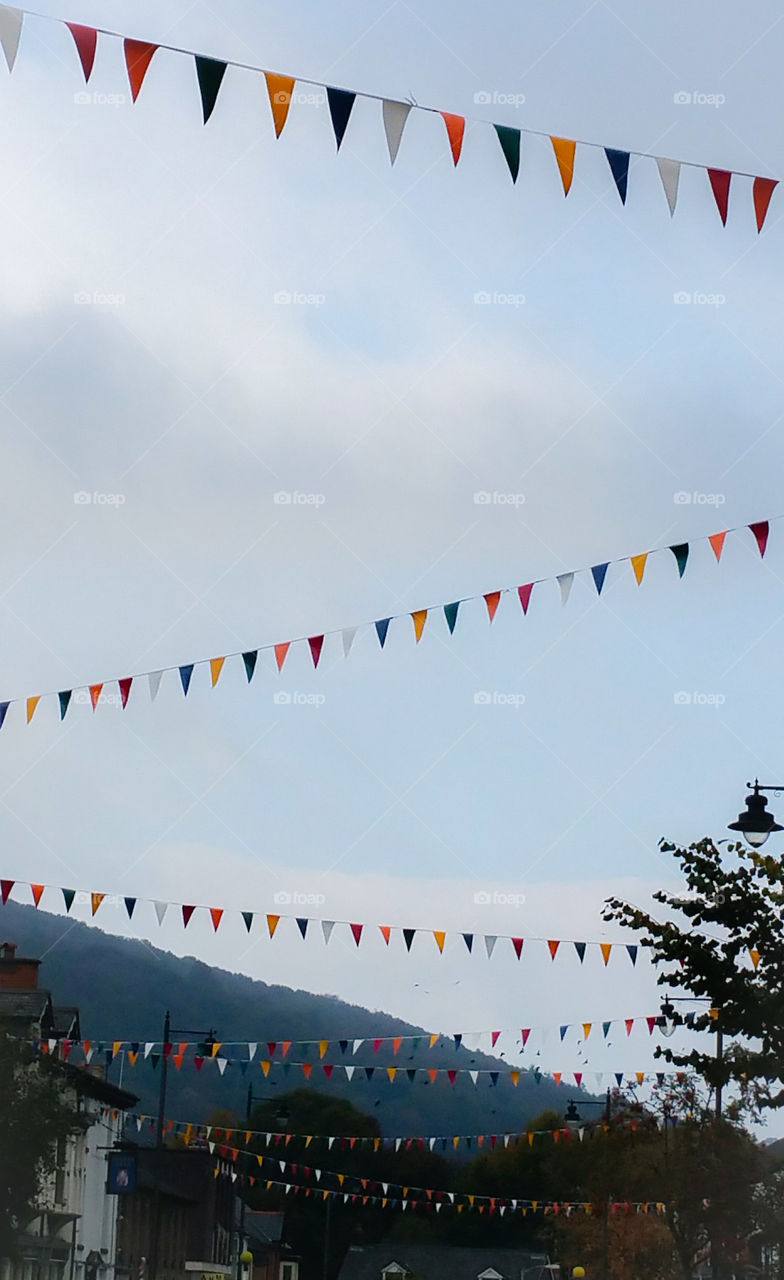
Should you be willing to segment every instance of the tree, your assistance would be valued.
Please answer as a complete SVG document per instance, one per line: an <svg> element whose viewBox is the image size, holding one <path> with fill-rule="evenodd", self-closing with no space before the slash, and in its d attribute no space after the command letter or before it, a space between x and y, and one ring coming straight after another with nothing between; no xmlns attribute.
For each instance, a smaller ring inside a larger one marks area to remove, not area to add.
<svg viewBox="0 0 784 1280"><path fill-rule="evenodd" d="M35 1212L37 1200L56 1168L58 1144L65 1140L77 1130L77 1113L75 1103L69 1100L63 1079L58 1073L57 1066L36 1054L31 1043L12 1035L7 1027L0 1027L0 1257L16 1258L18 1234Z"/></svg>
<svg viewBox="0 0 784 1280"><path fill-rule="evenodd" d="M738 1040L727 1053L712 1055L696 1048L688 1053L677 1053L668 1048L657 1050L668 1062L695 1070L716 1092L732 1080L746 1101L759 1110L784 1106L784 864L742 844L728 844L725 850L734 863L725 867L717 845L707 837L684 848L662 841L659 846L679 863L686 882L686 893L675 894L658 891L653 895L676 919L657 920L649 913L618 899L610 899L605 908L604 919L616 920L642 934L641 943L652 948L654 962L661 966L657 984L705 999L711 1007L695 1017L683 1013L672 1005L664 1007L674 1026L682 1025L688 1018L695 1031L713 1031Z"/></svg>

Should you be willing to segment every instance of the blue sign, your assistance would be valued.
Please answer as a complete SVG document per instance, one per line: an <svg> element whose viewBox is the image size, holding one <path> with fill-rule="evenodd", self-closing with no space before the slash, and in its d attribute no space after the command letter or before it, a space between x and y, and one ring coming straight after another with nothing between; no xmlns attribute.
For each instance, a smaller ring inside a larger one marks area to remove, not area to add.
<svg viewBox="0 0 784 1280"><path fill-rule="evenodd" d="M109 1153L108 1163L107 1193L117 1195L131 1192L135 1189L136 1181L136 1154L118 1151Z"/></svg>

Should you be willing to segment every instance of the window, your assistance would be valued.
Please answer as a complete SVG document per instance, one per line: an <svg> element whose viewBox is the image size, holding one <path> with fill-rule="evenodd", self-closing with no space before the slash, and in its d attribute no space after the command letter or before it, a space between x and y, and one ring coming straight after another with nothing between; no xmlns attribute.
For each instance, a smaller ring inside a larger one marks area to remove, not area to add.
<svg viewBox="0 0 784 1280"><path fill-rule="evenodd" d="M391 1262L382 1272L382 1280L398 1280L402 1277L408 1277L410 1273L407 1268L396 1262Z"/></svg>
<svg viewBox="0 0 784 1280"><path fill-rule="evenodd" d="M298 1280L298 1263L289 1261L285 1261L280 1263L280 1280Z"/></svg>
<svg viewBox="0 0 784 1280"><path fill-rule="evenodd" d="M55 1178L54 1199L56 1204L61 1205L65 1204L65 1184L66 1140L63 1136L57 1139L55 1162L56 1166L55 1173Z"/></svg>

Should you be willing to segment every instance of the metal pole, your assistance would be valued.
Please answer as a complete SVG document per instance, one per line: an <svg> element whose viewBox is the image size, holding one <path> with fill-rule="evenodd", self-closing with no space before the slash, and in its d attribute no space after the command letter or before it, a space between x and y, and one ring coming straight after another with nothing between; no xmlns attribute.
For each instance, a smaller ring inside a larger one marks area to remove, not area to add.
<svg viewBox="0 0 784 1280"><path fill-rule="evenodd" d="M720 1010L717 1009L716 1044L716 1058L717 1068L715 1098L715 1112L714 1117L716 1142L718 1142L719 1133L722 1117L723 1087L723 1052L724 1044L723 1031L720 1021ZM720 1280L722 1269L718 1241L711 1239L711 1265L713 1280Z"/></svg>
<svg viewBox="0 0 784 1280"><path fill-rule="evenodd" d="M245 1222L246 1202L244 1194L240 1194L240 1201L239 1235L237 1253L237 1280L243 1280L242 1271L242 1264L240 1260L240 1256L243 1250L243 1245L245 1226ZM249 1127L253 1100L252 1085L249 1085L247 1094L246 1109L246 1127Z"/></svg>
<svg viewBox="0 0 784 1280"><path fill-rule="evenodd" d="M161 1218L161 1201L160 1178L162 1161L159 1153L163 1151L163 1143L166 1103L168 1058L166 1048L169 1043L171 1031L171 1022L170 1013L167 1009L164 1021L161 1063L161 1076L158 1113L156 1131L155 1162L153 1166L154 1200L153 1226L150 1253L150 1280L158 1280L158 1267Z"/></svg>
<svg viewBox="0 0 784 1280"><path fill-rule="evenodd" d="M609 1185L607 1186L604 1207L602 1233L602 1251L601 1274L602 1280L608 1280L608 1247L609 1225L610 1197ZM606 1093L605 1116L608 1132L606 1136L609 1141L609 1127L611 1120L611 1091L608 1086ZM609 1162L605 1154L606 1172L609 1173Z"/></svg>
<svg viewBox="0 0 784 1280"><path fill-rule="evenodd" d="M332 1195L327 1196L326 1208L325 1227L323 1261L322 1280L328 1280L329 1268L329 1254Z"/></svg>

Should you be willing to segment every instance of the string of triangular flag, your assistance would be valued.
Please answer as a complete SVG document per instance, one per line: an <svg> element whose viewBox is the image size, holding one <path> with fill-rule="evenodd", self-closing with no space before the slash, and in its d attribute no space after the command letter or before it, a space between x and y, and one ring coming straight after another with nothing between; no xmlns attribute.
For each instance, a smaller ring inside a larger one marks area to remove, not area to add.
<svg viewBox="0 0 784 1280"><path fill-rule="evenodd" d="M199 54L183 47L126 37L121 32L69 22L31 10L0 5L0 41L10 71L16 62L25 16L66 25L74 41L86 84L90 80L96 59L98 36L122 40L131 97L135 104L156 51L163 50L193 59L204 125L211 119L228 67L264 76L276 139L281 137L299 84L317 88L328 108L338 152L344 139L357 98L382 103L382 121L391 165L395 163L411 111L437 115L442 119L453 164L456 168L462 156L467 117L413 102L390 99L378 94L331 86L304 77L278 73L246 63ZM705 171L722 223L726 225L732 177L751 179L753 208L758 232L762 229L778 179L672 159L634 150L624 150L587 141L554 136L542 130L503 125L476 119L467 123L486 126L497 140L513 183L517 182L521 166L521 141L524 136L548 139L550 143L565 196L573 184L577 146L603 151L621 203L626 204L631 159L654 159L671 216L675 212L682 168L693 168Z"/></svg>
<svg viewBox="0 0 784 1280"><path fill-rule="evenodd" d="M711 535L633 555L530 581L524 584L466 596L450 603L436 605L359 624L324 631L313 635L164 667L127 676L106 678L86 685L24 697L13 697L0 701L0 729L12 706L24 704L26 723L30 725L42 699L56 700L61 722L74 703L83 702L95 711L99 704L126 707L133 687L146 679L150 700L155 702L164 674L176 671L183 694L186 698L196 669L209 669L210 685L215 689L228 661L241 658L248 686L254 678L260 654L274 654L275 667L280 674L293 645L307 645L314 669L319 667L327 638L340 637L343 657L348 657L360 630L375 633L380 649L384 649L392 623L404 618L412 622L415 642L420 643L430 614L443 614L449 634L454 634L462 605L483 601L491 625L504 595L517 596L524 616L528 614L534 588L547 583L557 583L562 603L566 605L578 574L588 573L597 595L601 596L610 566L630 563L637 585L642 584L647 563L651 556L663 553L674 555L679 579L683 579L692 546L708 542L716 562L720 563L728 533L751 531L760 555L764 557L772 524L784 517L776 517L721 531ZM117 687L117 693L109 694L109 685ZM279 700L291 696L279 693Z"/></svg>
<svg viewBox="0 0 784 1280"><path fill-rule="evenodd" d="M227 1154L213 1169L214 1176L269 1191L278 1190L307 1198L311 1197L325 1201L337 1199L351 1205L404 1211L408 1210L440 1213L445 1209L460 1214L466 1211L501 1215L518 1212L525 1216L527 1212L569 1216L580 1211L587 1215L601 1210L603 1206L596 1206L590 1201L579 1202L478 1196L471 1193L423 1191L424 1199L418 1200L405 1196L398 1198L388 1195L375 1195L368 1191L354 1192L324 1188L316 1184L307 1185L240 1173L235 1169ZM663 1202L647 1201L612 1201L609 1206L611 1214L663 1214L666 1206ZM347 1179L348 1175L337 1174L338 1184ZM384 1183L378 1182L378 1188L383 1194ZM406 1192L414 1189L400 1188Z"/></svg>

